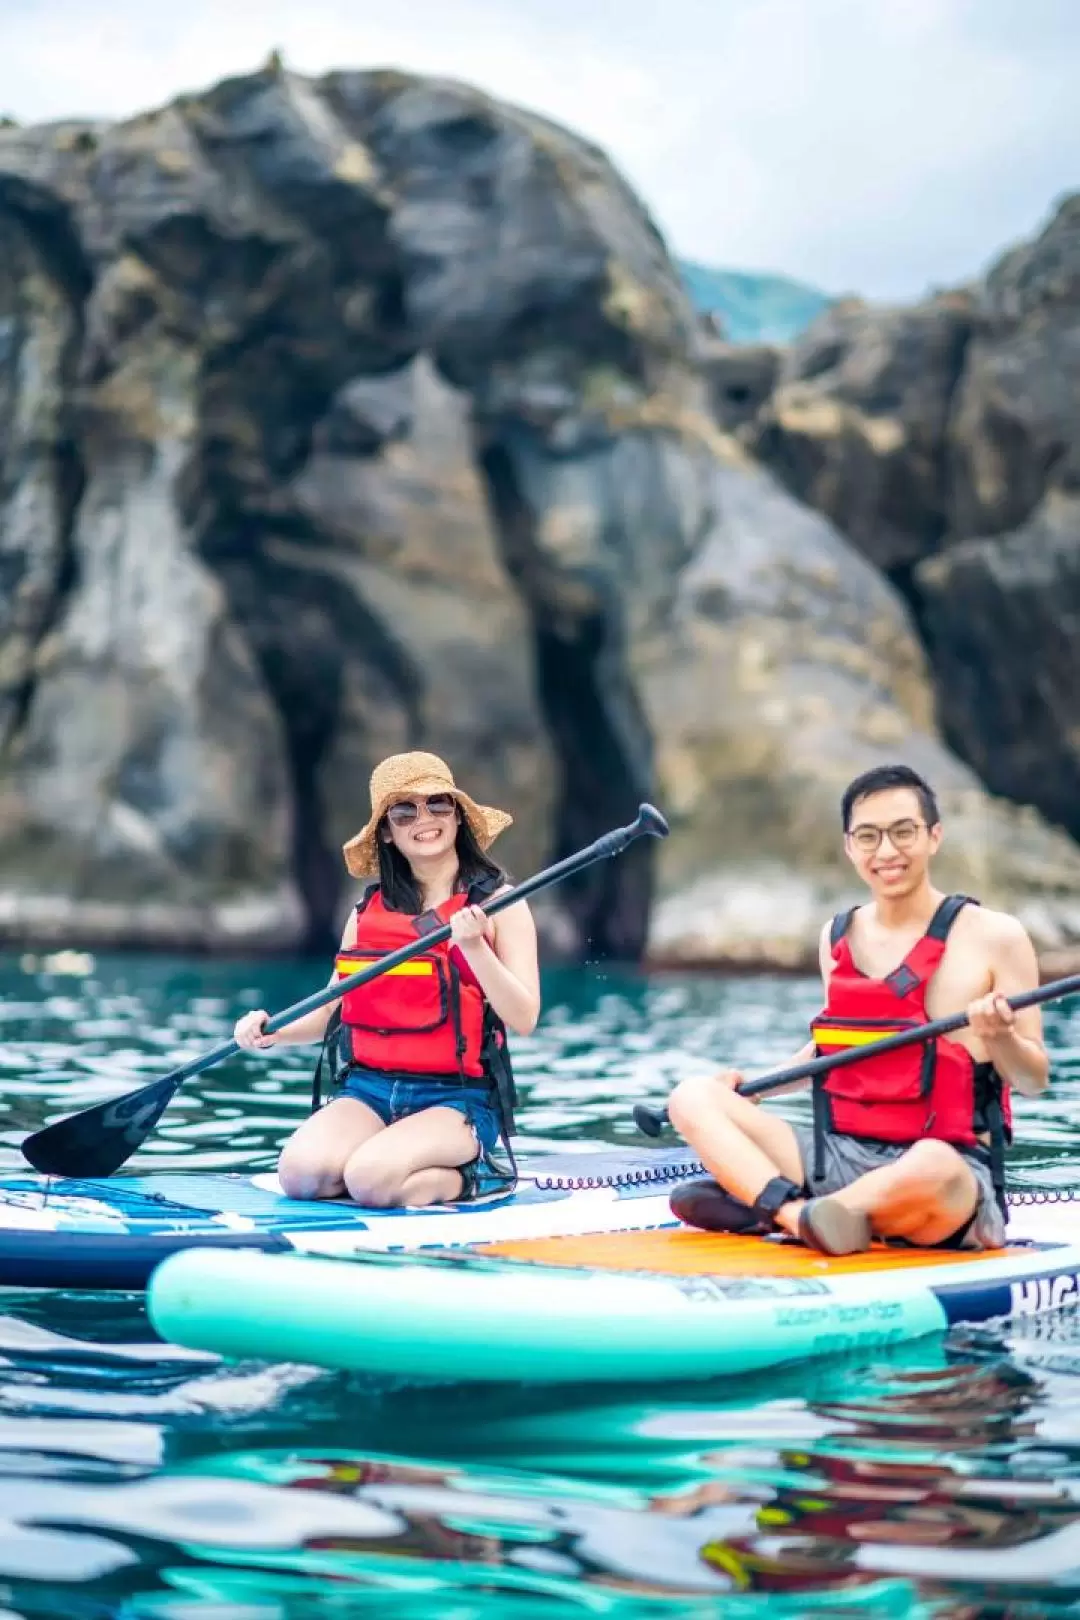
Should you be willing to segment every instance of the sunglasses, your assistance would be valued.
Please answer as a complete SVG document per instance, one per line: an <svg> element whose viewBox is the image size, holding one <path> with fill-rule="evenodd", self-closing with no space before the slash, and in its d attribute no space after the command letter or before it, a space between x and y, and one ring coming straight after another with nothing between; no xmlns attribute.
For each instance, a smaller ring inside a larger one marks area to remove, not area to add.
<svg viewBox="0 0 1080 1620"><path fill-rule="evenodd" d="M895 849L903 851L913 847L926 823L911 819L903 819L883 828L868 824L862 824L850 830L848 836L855 847L864 852L875 852L886 834L890 842Z"/></svg>
<svg viewBox="0 0 1080 1620"><path fill-rule="evenodd" d="M386 820L393 825L399 827L410 825L418 819L419 807L416 802L403 801L390 806L386 812ZM429 816L440 818L451 816L456 812L457 803L453 795L444 793L430 796L424 802Z"/></svg>

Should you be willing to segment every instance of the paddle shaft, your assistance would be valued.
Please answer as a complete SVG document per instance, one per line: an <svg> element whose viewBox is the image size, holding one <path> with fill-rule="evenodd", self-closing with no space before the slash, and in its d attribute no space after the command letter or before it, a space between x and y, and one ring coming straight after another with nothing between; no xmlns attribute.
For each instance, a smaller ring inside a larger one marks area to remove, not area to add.
<svg viewBox="0 0 1080 1620"><path fill-rule="evenodd" d="M635 822L607 833L590 845L543 870L510 890L483 903L481 909L488 915L493 915L568 877L601 859L617 855L642 834L665 835L667 829L663 817L649 805L643 805ZM263 1033L272 1034L311 1012L376 979L401 964L448 940L452 933L451 924L445 923L390 953L380 956L377 962L329 985L269 1018L263 1028ZM170 1077L177 1085L227 1059L242 1050L236 1040L229 1040L173 1072Z"/></svg>
<svg viewBox="0 0 1080 1620"><path fill-rule="evenodd" d="M967 1025L969 1016L963 1011L883 1038L877 1041L836 1054L826 1054L801 1064L753 1078L736 1088L739 1095L748 1097L762 1094L802 1079L812 1078L866 1059L947 1035ZM1006 999L1014 1012L1080 991L1080 974L1054 981ZM657 1135L668 1121L667 1110L654 1110L639 1104L634 1111L635 1119L646 1134Z"/></svg>
<svg viewBox="0 0 1080 1620"><path fill-rule="evenodd" d="M42 1174L102 1178L112 1174L134 1153L157 1124L182 1082L237 1054L242 1048L232 1039L196 1059L134 1091L61 1119L24 1139L20 1149L29 1163ZM507 908L608 856L616 856L641 835L665 837L669 830L664 817L653 806L643 803L634 822L605 834L584 849L561 860L512 889L485 902L483 908L489 916ZM451 937L453 928L446 922L352 975L336 981L267 1020L264 1029L271 1034Z"/></svg>
<svg viewBox="0 0 1080 1620"><path fill-rule="evenodd" d="M603 858L615 857L642 835L665 837L669 830L664 816L652 806L643 802L634 822L606 833L586 847L533 875L512 889L483 903L485 914L493 915L559 882ZM451 924L445 923L392 952L379 957L377 962L325 987L268 1019L263 1032L272 1034L322 1006L367 983L451 937ZM238 1042L231 1039L167 1075L167 1080L177 1085L241 1051Z"/></svg>

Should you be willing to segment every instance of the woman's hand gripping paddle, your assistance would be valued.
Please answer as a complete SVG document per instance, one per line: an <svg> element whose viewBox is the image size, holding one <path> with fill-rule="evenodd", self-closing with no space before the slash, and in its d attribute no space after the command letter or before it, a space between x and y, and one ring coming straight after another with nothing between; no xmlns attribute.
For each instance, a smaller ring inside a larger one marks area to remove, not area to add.
<svg viewBox="0 0 1080 1620"><path fill-rule="evenodd" d="M20 1147L24 1157L41 1174L71 1177L101 1177L111 1175L138 1149L157 1124L176 1091L187 1080L241 1051L232 1039L195 1060L134 1091L61 1120L27 1137ZM603 858L617 856L642 835L666 837L669 829L664 817L649 804L642 804L634 823L610 831L580 851L539 872L511 890L486 902L483 909L491 915L558 883ZM263 1028L270 1034L378 976L451 936L448 924L381 958L379 962L330 985L270 1018Z"/></svg>
<svg viewBox="0 0 1080 1620"><path fill-rule="evenodd" d="M968 1024L967 1012L960 1012L834 1055L827 1054L790 1068L755 1077L737 1088L741 1096L759 1095L805 1078L811 1078L871 1057L947 1035ZM1080 974L1044 984L1007 1000L1015 1011L1080 992ZM669 1121L667 1109L655 1109L645 1104L637 1104L632 1111L639 1130L651 1137L659 1137Z"/></svg>

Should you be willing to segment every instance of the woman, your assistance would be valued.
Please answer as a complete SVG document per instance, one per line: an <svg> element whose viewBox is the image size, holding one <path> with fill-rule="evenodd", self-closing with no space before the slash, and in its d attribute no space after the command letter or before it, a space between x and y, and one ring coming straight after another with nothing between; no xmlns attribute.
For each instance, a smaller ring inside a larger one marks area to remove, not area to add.
<svg viewBox="0 0 1080 1620"><path fill-rule="evenodd" d="M270 1036L263 1032L267 1011L253 1011L236 1022L234 1039L249 1051L325 1039L334 1006L340 1006L347 1060L341 1092L297 1130L282 1150L278 1175L287 1196L306 1200L347 1195L368 1206L420 1206L475 1197L480 1166L511 1122L498 1093L505 1025L520 1035L533 1031L541 1009L536 934L529 907L522 901L490 919L477 902L508 890L504 872L484 853L513 819L503 812L479 805L457 787L447 764L432 754L413 752L384 759L371 776L371 817L343 851L351 875L372 880L346 924L335 972L341 978L447 921L453 938Z"/></svg>

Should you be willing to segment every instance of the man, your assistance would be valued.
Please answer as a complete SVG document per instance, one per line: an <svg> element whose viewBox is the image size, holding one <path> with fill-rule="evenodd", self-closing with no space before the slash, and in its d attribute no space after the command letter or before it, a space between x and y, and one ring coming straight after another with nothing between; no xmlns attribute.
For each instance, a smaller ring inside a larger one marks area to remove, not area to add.
<svg viewBox="0 0 1080 1620"><path fill-rule="evenodd" d="M870 770L849 785L841 809L846 854L870 892L870 902L824 925L818 953L828 1004L813 1026L814 1038L792 1062L869 1043L901 1028L967 1011L968 1024L951 1038L919 1043L834 1070L814 1083L814 1127L793 1126L735 1092L744 1076L734 1071L683 1081L669 1100L669 1118L716 1179L679 1188L671 1203L676 1214L693 1224L721 1230L758 1231L779 1228L825 1253L862 1251L875 1236L922 1246L991 1248L1005 1241L1003 1147L1010 1138L1009 1088L1033 1097L1049 1083L1038 1008L1013 1012L1005 999L1036 987L1039 973L1032 943L1018 920L960 896L946 897L931 884L929 868L943 834L931 787L909 767L892 765Z"/></svg>

